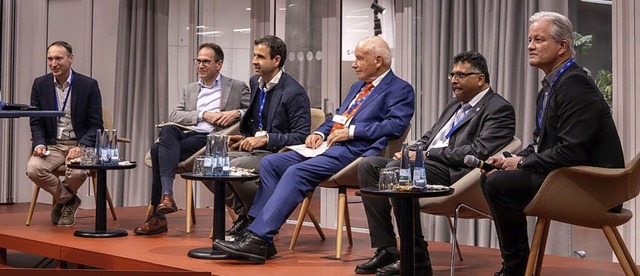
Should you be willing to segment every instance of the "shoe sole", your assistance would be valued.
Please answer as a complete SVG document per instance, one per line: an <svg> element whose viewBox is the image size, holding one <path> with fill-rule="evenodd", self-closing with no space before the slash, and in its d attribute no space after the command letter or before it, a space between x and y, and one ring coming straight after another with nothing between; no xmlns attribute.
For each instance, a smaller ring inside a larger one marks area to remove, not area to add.
<svg viewBox="0 0 640 276"><path fill-rule="evenodd" d="M228 254L231 257L240 257L244 259L247 259L252 262L259 264L265 264L267 259L263 256L252 254L247 254L249 253L234 250L221 245L216 241L214 241L214 246Z"/></svg>
<svg viewBox="0 0 640 276"><path fill-rule="evenodd" d="M156 231L150 232L139 232L134 230L133 232L138 235L154 235L163 233L168 232L168 227L165 227L161 229Z"/></svg>

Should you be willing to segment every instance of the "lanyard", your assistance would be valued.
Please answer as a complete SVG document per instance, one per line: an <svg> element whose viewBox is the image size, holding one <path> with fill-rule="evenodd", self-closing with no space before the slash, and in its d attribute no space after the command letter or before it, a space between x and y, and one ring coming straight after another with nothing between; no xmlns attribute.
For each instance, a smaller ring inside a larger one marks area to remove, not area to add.
<svg viewBox="0 0 640 276"><path fill-rule="evenodd" d="M54 97L56 104L56 111L64 111L66 107L69 97L69 96L71 93L72 85L74 76L72 72L70 77L68 90L63 104L62 109L59 109L59 102L57 98L57 91L55 85L54 86ZM64 89L61 90L64 92Z"/></svg>
<svg viewBox="0 0 640 276"><path fill-rule="evenodd" d="M546 109L547 102L551 96L553 91L552 90L557 80L571 65L575 64L575 59L571 58L558 72L554 78L549 88L543 95L542 103L538 111L537 118L537 124L538 128L542 128L542 119L544 112Z"/></svg>
<svg viewBox="0 0 640 276"><path fill-rule="evenodd" d="M264 87L262 88L261 88L259 97L260 103L258 115L258 122L259 130L262 131L263 129L263 124L262 115L266 98L266 92Z"/></svg>
<svg viewBox="0 0 640 276"><path fill-rule="evenodd" d="M470 108L469 110L465 111L465 115L460 118L456 124L455 120L452 120L452 126L451 128L445 136L445 139L449 139L452 134L460 125L464 120L469 113ZM462 108L462 106L460 106L456 111L454 114L454 119L455 117L455 113L457 113L457 110Z"/></svg>

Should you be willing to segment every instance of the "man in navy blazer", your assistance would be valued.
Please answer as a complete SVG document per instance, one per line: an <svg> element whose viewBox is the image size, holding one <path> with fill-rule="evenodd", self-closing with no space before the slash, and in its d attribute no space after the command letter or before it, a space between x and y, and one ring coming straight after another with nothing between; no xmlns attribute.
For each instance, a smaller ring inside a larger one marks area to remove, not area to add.
<svg viewBox="0 0 640 276"><path fill-rule="evenodd" d="M534 130L534 141L513 157L503 159L491 158L488 162L504 170L488 172L482 179L482 189L492 214L498 236L503 263L502 268L495 276L525 275L529 249L526 217L524 209L537 193L546 177L553 170L564 167L583 165L610 168L623 168L624 164L622 148L610 109L594 82L581 67L576 64L574 58L572 22L563 15L553 12L538 12L530 17L530 24L528 38L529 64L542 70L545 74L537 99L536 126ZM611 211L619 211L620 206Z"/></svg>
<svg viewBox="0 0 640 276"><path fill-rule="evenodd" d="M266 155L277 152L284 147L290 145L301 144L310 132L310 101L305 89L294 79L282 70L287 56L286 45L279 37L268 35L254 41L253 64L255 75L250 79L251 95L251 100L245 116L241 119L240 128L241 135L234 135L229 137L231 151L229 152L231 166L254 169L258 170L262 160ZM238 216L232 228L226 231L225 235L234 235L248 226L251 221L248 212L255 197L258 188L255 181L226 183L225 192L225 204L231 207ZM214 184L205 182L206 187L214 193Z"/></svg>
<svg viewBox="0 0 640 276"><path fill-rule="evenodd" d="M68 160L80 157L82 153L82 147L91 147L95 146L96 131L103 128L101 94L96 80L71 70L71 66L73 62L73 53L71 45L63 41L55 41L47 49L47 63L51 73L35 79L32 88L30 104L41 110L63 110L65 115L59 118L47 117L37 117L31 118L30 123L32 138L32 155L28 161L26 174L35 184L52 195L55 202L50 215L51 222L60 226L70 226L75 224L75 213L81 202L80 198L75 195L77 191L87 177L87 171L67 169L64 182L51 173Z"/></svg>
<svg viewBox="0 0 640 276"><path fill-rule="evenodd" d="M511 104L490 88L490 80L486 59L479 52L463 52L454 57L452 70L449 77L454 96L447 104L435 124L415 143L424 145L425 153L425 165L429 184L450 186L472 170L463 163L465 155L472 155L484 160L510 142L515 134L515 113ZM395 275L399 274L399 254L396 243L396 237L391 219L391 204L387 198L363 196L362 200L370 231L371 245L376 251L373 257L365 263L357 265L355 270L357 274ZM377 186L380 168L389 167L400 167L401 152L394 154L394 160L378 156L365 157L359 164L358 173L361 188ZM414 216L416 222L415 227L415 275L433 275L429 253L422 231L419 208L415 208L414 214L405 214ZM397 207L398 201L393 199L394 213L397 221L401 216ZM416 151L410 151L410 163L415 161Z"/></svg>
<svg viewBox="0 0 640 276"><path fill-rule="evenodd" d="M389 139L400 137L408 126L414 112L414 90L410 84L396 76L391 70L391 52L386 42L378 37L371 37L358 42L355 51L355 60L352 65L359 80L352 85L348 94L332 120L328 120L306 138L305 145L310 148L319 148L324 141L328 147L324 153L312 158L305 157L294 151L268 155L262 161L260 172L260 186L249 214L254 220L246 230L235 236L235 241L214 240L215 247L226 252L232 258L248 259L256 263L265 263L266 259L276 254L273 244L273 237L299 203L323 180L336 173L360 156L370 156L379 154L387 145Z"/></svg>

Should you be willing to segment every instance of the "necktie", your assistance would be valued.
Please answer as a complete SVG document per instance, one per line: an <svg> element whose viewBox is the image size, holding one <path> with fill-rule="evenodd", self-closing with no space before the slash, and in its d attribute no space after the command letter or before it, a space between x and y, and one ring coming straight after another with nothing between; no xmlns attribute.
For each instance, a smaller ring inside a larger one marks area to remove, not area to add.
<svg viewBox="0 0 640 276"><path fill-rule="evenodd" d="M464 117L466 113L472 106L468 103L463 103L459 109L457 111L454 117L453 124L453 126L455 126L459 124L459 123Z"/></svg>
<svg viewBox="0 0 640 276"><path fill-rule="evenodd" d="M374 87L373 83L368 83L359 93L356 98L356 99L350 107L345 110L342 114L343 116L347 117L347 121L352 117L359 108L364 100L364 99L371 91ZM335 122L332 128L330 133L333 133L335 130L344 128L344 124L339 123Z"/></svg>

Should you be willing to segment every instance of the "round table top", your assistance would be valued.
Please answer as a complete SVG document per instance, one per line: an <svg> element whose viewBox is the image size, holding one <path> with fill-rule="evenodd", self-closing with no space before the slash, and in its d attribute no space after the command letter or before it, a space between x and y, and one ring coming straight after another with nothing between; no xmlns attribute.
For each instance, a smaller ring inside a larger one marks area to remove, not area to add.
<svg viewBox="0 0 640 276"><path fill-rule="evenodd" d="M258 174L245 173L241 174L233 174L226 176L213 176L195 175L191 172L184 172L186 173L181 173L181 177L188 180L205 181L246 181L255 180L259 178Z"/></svg>
<svg viewBox="0 0 640 276"><path fill-rule="evenodd" d="M375 196L398 197L409 197L413 198L432 197L444 196L452 194L454 192L454 188L450 188L447 190L431 190L409 191L383 190L379 190L373 187L368 187L360 189L360 190L363 195Z"/></svg>
<svg viewBox="0 0 640 276"><path fill-rule="evenodd" d="M125 165L105 165L99 164L83 165L79 163L70 163L66 165L68 168L75 169L96 170L118 170L131 169L136 167L137 163L130 161L132 163Z"/></svg>

